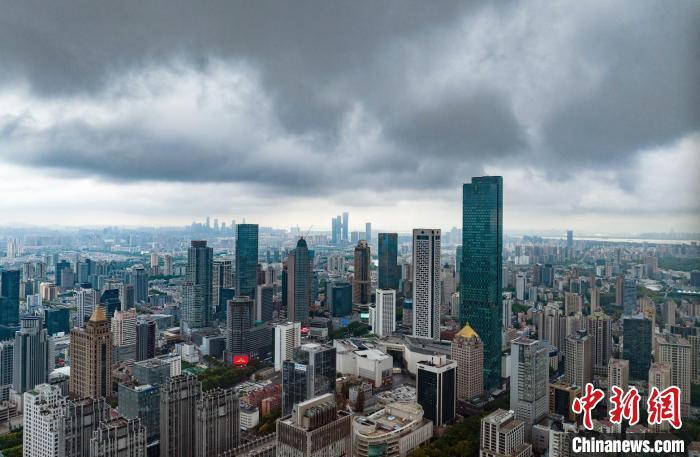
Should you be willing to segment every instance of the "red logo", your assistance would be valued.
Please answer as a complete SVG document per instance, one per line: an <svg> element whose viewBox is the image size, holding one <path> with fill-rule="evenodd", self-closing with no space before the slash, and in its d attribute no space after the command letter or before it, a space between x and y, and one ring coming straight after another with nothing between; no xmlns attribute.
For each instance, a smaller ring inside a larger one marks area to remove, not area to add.
<svg viewBox="0 0 700 457"><path fill-rule="evenodd" d="M583 413L583 424L586 429L591 430L593 429L592 416L592 411L603 399L605 395L602 390L594 388L593 384L587 383L585 387L585 394L583 397L577 398L573 401L572 409L574 413L579 414Z"/></svg>
<svg viewBox="0 0 700 457"><path fill-rule="evenodd" d="M648 415L648 424L660 424L667 420L675 429L680 429L682 425L680 410L680 396L681 392L679 387L675 386L671 386L660 392L658 388L654 386L650 389L649 396L647 403Z"/></svg>
<svg viewBox="0 0 700 457"><path fill-rule="evenodd" d="M612 407L609 412L610 421L615 424L620 424L623 418L629 420L629 425L634 425L638 423L639 419L639 408L640 396L638 390L634 387L630 388L626 393L618 386L612 386L613 395L610 400L612 405Z"/></svg>

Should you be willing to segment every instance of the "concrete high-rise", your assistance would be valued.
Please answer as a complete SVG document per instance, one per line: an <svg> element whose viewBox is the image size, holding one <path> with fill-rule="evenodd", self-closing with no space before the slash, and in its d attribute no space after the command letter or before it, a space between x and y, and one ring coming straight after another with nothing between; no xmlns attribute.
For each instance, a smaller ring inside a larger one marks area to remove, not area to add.
<svg viewBox="0 0 700 457"><path fill-rule="evenodd" d="M628 360L611 358L608 364L608 382L609 386L618 386L625 391L626 391L629 384L630 373Z"/></svg>
<svg viewBox="0 0 700 457"><path fill-rule="evenodd" d="M72 398L87 397L95 398L100 397L109 397L112 392L112 353L113 337L104 310L99 305L84 328L75 328L71 330L70 337L71 370L70 383L70 393Z"/></svg>
<svg viewBox="0 0 700 457"><path fill-rule="evenodd" d="M7 341L0 341L0 402L8 400L13 381L14 363L14 340L9 340Z"/></svg>
<svg viewBox="0 0 700 457"><path fill-rule="evenodd" d="M467 324L456 334L452 342L451 349L451 358L457 362L457 398L461 400L469 400L475 397L483 394L483 343L477 333Z"/></svg>
<svg viewBox="0 0 700 457"><path fill-rule="evenodd" d="M308 343L302 345L294 350L293 358L282 362L282 416L290 414L295 404L334 391L336 375L336 349L331 346L326 346L314 343Z"/></svg>
<svg viewBox="0 0 700 457"><path fill-rule="evenodd" d="M381 337L386 336L391 336L396 329L396 291L392 289L376 289L376 320L374 328L372 330L373 333Z"/></svg>
<svg viewBox="0 0 700 457"><path fill-rule="evenodd" d="M657 336L657 357L658 362L671 364L671 384L680 387L681 395L680 400L683 414L687 414L690 410L691 398L691 346L688 340L678 335L670 334Z"/></svg>
<svg viewBox="0 0 700 457"><path fill-rule="evenodd" d="M131 309L127 311L116 311L111 322L111 328L113 336L113 344L114 350L113 354L115 361L136 360L136 346L137 338L136 333L137 321L137 317L135 309Z"/></svg>
<svg viewBox="0 0 700 457"><path fill-rule="evenodd" d="M20 330L16 332L15 336L13 354L13 389L16 394L22 394L32 389L39 384L46 383L51 372L54 368L54 358L53 343L46 330L42 328L42 319L35 316L23 316L20 322Z"/></svg>
<svg viewBox="0 0 700 457"><path fill-rule="evenodd" d="M651 364L649 371L648 382L648 387L650 391L655 386L660 392L673 385L672 376L673 364L668 362L656 362ZM670 430L670 425L667 421L660 424L649 424L649 428L654 432L666 432Z"/></svg>
<svg viewBox="0 0 700 457"><path fill-rule="evenodd" d="M311 265L311 261L306 241L304 238L300 238L297 243L296 247L289 255L286 262L287 268L287 319L305 324L309 322L309 308L312 300L311 293L311 284L312 278Z"/></svg>
<svg viewBox="0 0 700 457"><path fill-rule="evenodd" d="M612 351L612 340L610 324L610 319L603 311L599 310L592 313L587 319L587 330L592 339L593 367L594 374L602 375L606 373L608 364Z"/></svg>
<svg viewBox="0 0 700 457"><path fill-rule="evenodd" d="M379 233L378 238L378 266L377 289L391 289L398 290L401 277L400 269L397 262L398 254L398 233Z"/></svg>
<svg viewBox="0 0 700 457"><path fill-rule="evenodd" d="M417 394L417 401L423 408L425 418L432 420L435 426L440 427L452 422L455 418L456 412L457 388L457 362L450 360L444 355L433 355L424 360L417 362L416 388Z"/></svg>
<svg viewBox="0 0 700 457"><path fill-rule="evenodd" d="M23 399L24 406L23 429L23 444L22 449L24 457L65 457L64 448L65 434L63 428L63 417L66 401L62 395L59 387L46 384L39 384L30 391L25 393Z"/></svg>
<svg viewBox="0 0 700 457"><path fill-rule="evenodd" d="M97 427L90 442L90 457L145 457L147 445L146 436L146 430L139 418L131 419L127 419L123 417L117 417L100 423Z"/></svg>
<svg viewBox="0 0 700 457"><path fill-rule="evenodd" d="M193 240L188 251L188 261L186 271L186 280L184 286L184 293L181 320L184 334L188 334L194 329L209 327L212 319L212 282L213 260L213 249L207 246L207 242Z"/></svg>
<svg viewBox="0 0 700 457"><path fill-rule="evenodd" d="M235 251L235 290L237 296L247 296L255 300L257 281L258 249L258 224L238 224Z"/></svg>
<svg viewBox="0 0 700 457"><path fill-rule="evenodd" d="M313 456L336 457L344 457L352 455L352 416L344 411L337 411L334 394L326 394L298 403L290 413L285 415L276 423L277 439L277 455L288 457L308 457Z"/></svg>
<svg viewBox="0 0 700 457"><path fill-rule="evenodd" d="M201 395L201 384L196 377L189 375L180 375L172 378L161 388L160 409L161 420L160 425L160 457L192 457L196 456L195 433L197 403Z"/></svg>
<svg viewBox="0 0 700 457"><path fill-rule="evenodd" d="M239 399L233 389L213 389L203 393L201 399L197 402L195 410L195 457L220 456L232 451L239 445L240 436L239 413Z"/></svg>
<svg viewBox="0 0 700 457"><path fill-rule="evenodd" d="M510 406L511 410L515 411L516 418L523 420L525 427L525 436L529 439L533 425L548 413L548 401L549 356L547 347L539 341L523 337L519 337L512 341L511 346Z"/></svg>
<svg viewBox="0 0 700 457"><path fill-rule="evenodd" d="M293 358L294 350L301 345L301 332L300 334L301 324L298 322L277 323L274 328L274 365L275 371L281 371L283 362Z"/></svg>
<svg viewBox="0 0 700 457"><path fill-rule="evenodd" d="M479 457L530 457L532 454L532 445L525 442L525 426L522 420L516 418L514 411L506 411L502 409L498 409L481 420L480 449Z"/></svg>
<svg viewBox="0 0 700 457"><path fill-rule="evenodd" d="M484 388L489 389L500 387L501 377L502 323L503 315L502 290L503 200L503 180L501 176L473 177L471 183L465 183L463 187L463 199L462 264L460 270L460 325L470 324L479 335L484 344Z"/></svg>
<svg viewBox="0 0 700 457"><path fill-rule="evenodd" d="M413 229L413 336L421 338L437 340L440 338L440 298L441 294L440 271L441 240L439 229Z"/></svg>
<svg viewBox="0 0 700 457"><path fill-rule="evenodd" d="M371 276L370 267L371 261L370 248L366 240L360 240L354 250L354 267L353 284L353 304L366 304L370 302L371 286Z"/></svg>
<svg viewBox="0 0 700 457"><path fill-rule="evenodd" d="M574 334L566 338L565 349L565 381L574 386L583 387L593 380L592 351L592 341L590 336L584 331L579 331Z"/></svg>

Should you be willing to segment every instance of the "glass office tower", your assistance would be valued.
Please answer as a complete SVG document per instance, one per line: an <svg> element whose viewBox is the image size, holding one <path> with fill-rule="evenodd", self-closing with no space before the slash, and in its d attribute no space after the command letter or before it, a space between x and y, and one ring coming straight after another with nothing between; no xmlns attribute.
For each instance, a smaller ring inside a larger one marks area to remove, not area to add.
<svg viewBox="0 0 700 457"><path fill-rule="evenodd" d="M378 238L378 284L377 288L382 289L391 289L398 290L401 276L397 261L398 249L398 237L397 233L379 233Z"/></svg>
<svg viewBox="0 0 700 457"><path fill-rule="evenodd" d="M252 299L256 297L258 254L258 224L237 224L237 235L235 253L235 273L236 281L235 288L237 296L247 296Z"/></svg>
<svg viewBox="0 0 700 457"><path fill-rule="evenodd" d="M500 387L501 369L502 325L502 271L503 181L501 176L473 177L471 183L463 184L463 220L462 261L460 269L460 325L464 327L468 322L482 339L484 344L484 388L489 389Z"/></svg>

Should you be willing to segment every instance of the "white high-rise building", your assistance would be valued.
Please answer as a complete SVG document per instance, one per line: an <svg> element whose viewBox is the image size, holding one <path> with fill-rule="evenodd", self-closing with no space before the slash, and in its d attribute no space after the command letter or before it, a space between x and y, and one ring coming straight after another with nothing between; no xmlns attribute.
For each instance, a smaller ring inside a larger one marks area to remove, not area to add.
<svg viewBox="0 0 700 457"><path fill-rule="evenodd" d="M83 326L86 321L90 319L95 309L98 299L98 292L93 289L81 289L77 291L76 299L78 310L79 326Z"/></svg>
<svg viewBox="0 0 700 457"><path fill-rule="evenodd" d="M415 337L438 340L440 336L440 298L441 292L440 271L441 267L440 263L441 242L440 229L413 229L413 238L413 333Z"/></svg>
<svg viewBox="0 0 700 457"><path fill-rule="evenodd" d="M521 300L525 300L525 295L526 277L524 273L517 273L515 285L516 285L516 299Z"/></svg>
<svg viewBox="0 0 700 457"><path fill-rule="evenodd" d="M61 457L65 455L65 433L63 425L63 418L67 400L61 394L60 387L47 384L39 384L30 391L24 393L23 442L23 457Z"/></svg>
<svg viewBox="0 0 700 457"><path fill-rule="evenodd" d="M511 348L510 406L515 413L516 418L521 419L525 426L525 436L529 438L534 424L548 413L548 392L549 358L547 347L538 341L523 337L519 337L512 341Z"/></svg>
<svg viewBox="0 0 700 457"><path fill-rule="evenodd" d="M683 414L687 414L690 410L691 362L691 345L686 339L680 336L671 334L657 336L657 345L658 353L656 356L657 362L668 363L671 365L671 379L672 385L678 386L681 391L681 405Z"/></svg>
<svg viewBox="0 0 700 457"><path fill-rule="evenodd" d="M379 336L390 336L396 329L396 291L393 289L376 289L376 319L375 326L373 329L373 333Z"/></svg>
<svg viewBox="0 0 700 457"><path fill-rule="evenodd" d="M482 419L481 424L480 449L479 457L530 457L532 454L532 446L525 442L525 428L522 420L516 419L513 411L506 411L502 409L498 409Z"/></svg>
<svg viewBox="0 0 700 457"><path fill-rule="evenodd" d="M131 309L126 311L116 311L111 322L111 327L113 335L113 346L121 346L136 345L136 325L137 317L135 309Z"/></svg>
<svg viewBox="0 0 700 457"><path fill-rule="evenodd" d="M301 345L301 322L288 322L286 323L274 325L274 363L275 371L281 371L283 362L292 359L294 349Z"/></svg>

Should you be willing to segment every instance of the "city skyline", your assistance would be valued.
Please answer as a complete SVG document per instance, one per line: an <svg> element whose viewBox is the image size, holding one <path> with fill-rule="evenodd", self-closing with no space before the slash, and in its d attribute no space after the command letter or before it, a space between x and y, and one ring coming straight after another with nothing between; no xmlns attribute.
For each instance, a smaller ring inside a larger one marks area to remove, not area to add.
<svg viewBox="0 0 700 457"><path fill-rule="evenodd" d="M64 3L6 6L0 19L0 55L4 55L0 83L0 191L14 196L0 202L4 225L45 224L47 213L71 216L53 218L58 225L185 225L210 213L276 227L296 225L326 227L333 216L349 210L353 229L360 220L387 231L407 231L418 226L459 226L460 185L473 176L504 176L504 230L573 229L577 232L615 231L620 233L697 231L700 220L699 186L700 118L697 85L700 67L692 45L697 2L592 4L540 3L534 0L500 5L454 2L432 10L419 3L356 4L341 7L342 13L320 4L266 6L226 2L188 11L186 20L177 5L75 5Z"/></svg>

